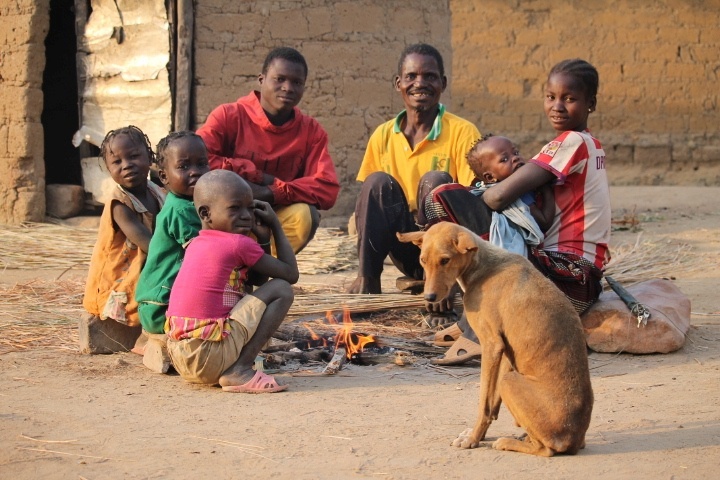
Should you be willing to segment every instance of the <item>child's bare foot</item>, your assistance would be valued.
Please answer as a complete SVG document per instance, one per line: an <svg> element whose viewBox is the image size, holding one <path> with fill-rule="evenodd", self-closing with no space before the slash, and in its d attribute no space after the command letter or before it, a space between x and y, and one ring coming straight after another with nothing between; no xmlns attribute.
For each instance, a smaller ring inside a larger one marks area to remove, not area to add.
<svg viewBox="0 0 720 480"><path fill-rule="evenodd" d="M227 384L225 383L231 380L225 376L221 377L219 382L222 386L223 391L234 393L251 393L255 394L260 393L273 393L282 391L287 389L288 385L281 385L275 378L260 371L256 371L252 377L247 382L232 384Z"/></svg>
<svg viewBox="0 0 720 480"><path fill-rule="evenodd" d="M242 368L243 369L235 368L230 368L219 378L218 382L222 387L231 386L236 386L244 384L251 380L254 376L256 372L252 367Z"/></svg>

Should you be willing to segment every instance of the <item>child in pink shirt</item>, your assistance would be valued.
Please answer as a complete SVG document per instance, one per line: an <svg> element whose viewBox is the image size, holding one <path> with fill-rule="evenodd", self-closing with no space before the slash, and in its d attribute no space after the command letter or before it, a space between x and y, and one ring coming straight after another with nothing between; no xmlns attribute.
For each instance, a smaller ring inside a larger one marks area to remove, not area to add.
<svg viewBox="0 0 720 480"><path fill-rule="evenodd" d="M236 173L226 170L214 170L202 176L195 185L194 204L202 223L202 230L188 245L183 262L171 292L165 328L168 338L168 350L175 368L186 381L194 383L220 384L224 391L246 393L270 393L285 390L288 385L280 385L273 377L252 369L257 355L283 320L294 299L291 284L297 282L299 275L295 256L276 215L268 203L254 200L250 186ZM269 254L271 233L277 248L277 259ZM248 235L252 232L257 237L257 241ZM253 292L251 285L260 285Z"/></svg>

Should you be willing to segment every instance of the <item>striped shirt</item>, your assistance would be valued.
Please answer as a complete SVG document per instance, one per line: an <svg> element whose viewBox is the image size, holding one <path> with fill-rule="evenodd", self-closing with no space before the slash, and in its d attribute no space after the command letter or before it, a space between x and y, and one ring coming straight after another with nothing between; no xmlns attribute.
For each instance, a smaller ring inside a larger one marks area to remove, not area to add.
<svg viewBox="0 0 720 480"><path fill-rule="evenodd" d="M566 131L550 142L530 161L550 172L557 178L554 191L556 205L555 216L551 227L546 233L542 248L546 250L577 254L589 260L601 270L610 259L608 245L610 237L611 221L610 199L605 164L605 153L599 141L587 131L580 132Z"/></svg>

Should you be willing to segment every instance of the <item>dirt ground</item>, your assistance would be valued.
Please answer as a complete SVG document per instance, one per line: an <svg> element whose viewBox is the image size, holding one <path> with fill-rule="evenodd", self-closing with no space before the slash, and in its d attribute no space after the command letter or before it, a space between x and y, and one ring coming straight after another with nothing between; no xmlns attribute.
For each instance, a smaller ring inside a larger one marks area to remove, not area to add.
<svg viewBox="0 0 720 480"><path fill-rule="evenodd" d="M492 450L490 446L495 437L521 434L504 406L480 449L462 450L449 446L456 435L476 420L479 366L435 370L420 362L410 366L348 366L336 376L280 376L291 388L281 394L249 395L222 393L218 388L187 385L178 376L152 374L133 353L93 357L55 350L35 350L0 354L0 478L75 478L92 480L124 478L293 478L297 479L536 478L713 478L717 473L720 454L720 291L720 187L612 187L613 218L635 211L644 241L671 239L692 245L694 253L707 257L707 269L676 275L675 283L692 301L692 324L683 349L667 355L589 354L595 402L586 448L577 455L545 458ZM0 282L10 284L33 277L55 278L57 272L5 270ZM305 277L301 282L348 284L355 272ZM621 231L613 233L613 244L635 241L637 232ZM386 290L392 292L397 272L389 267L383 279Z"/></svg>

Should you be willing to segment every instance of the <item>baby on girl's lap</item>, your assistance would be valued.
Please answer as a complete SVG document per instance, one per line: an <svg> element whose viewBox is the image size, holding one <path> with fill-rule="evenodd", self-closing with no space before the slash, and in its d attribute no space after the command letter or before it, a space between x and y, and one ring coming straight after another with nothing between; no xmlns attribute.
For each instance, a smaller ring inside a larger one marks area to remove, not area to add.
<svg viewBox="0 0 720 480"><path fill-rule="evenodd" d="M466 157L469 165L476 176L476 181L488 186L495 184L507 178L520 168L525 165L526 161L521 155L516 145L506 137L489 134L482 137L475 142ZM552 185L548 183L542 186L535 192L528 192L520 198L529 208L532 216L542 231L546 232L550 227L555 215L555 203ZM541 204L538 206L538 196Z"/></svg>

